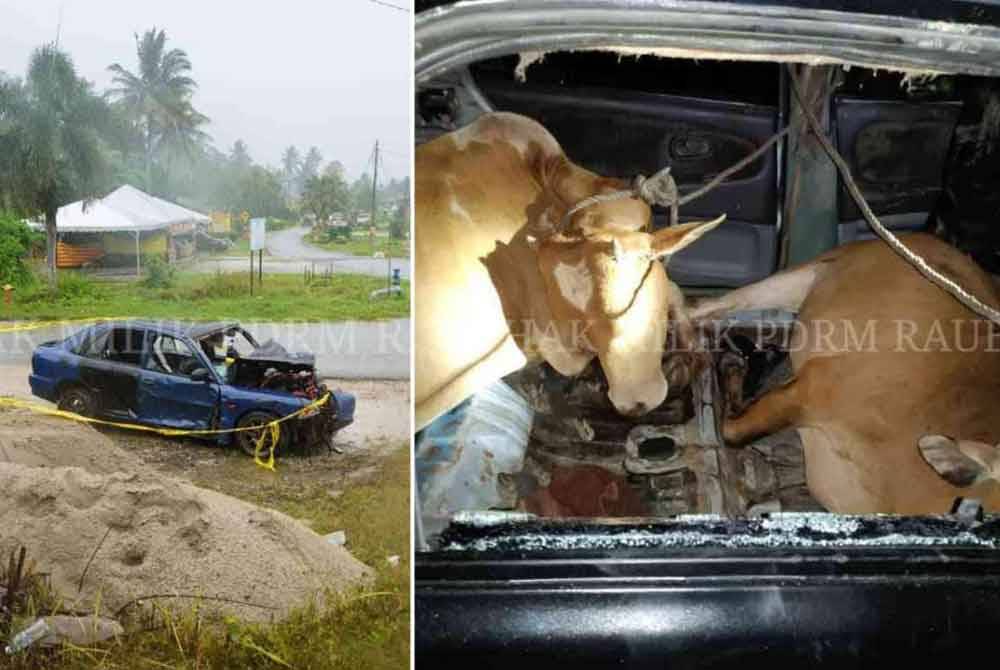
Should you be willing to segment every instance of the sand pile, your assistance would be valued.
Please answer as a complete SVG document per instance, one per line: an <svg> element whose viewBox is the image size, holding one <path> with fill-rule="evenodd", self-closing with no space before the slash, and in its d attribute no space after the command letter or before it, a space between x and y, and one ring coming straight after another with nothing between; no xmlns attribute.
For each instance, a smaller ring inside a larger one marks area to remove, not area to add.
<svg viewBox="0 0 1000 670"><path fill-rule="evenodd" d="M80 467L95 473L110 473L120 471L135 472L145 469L140 459L117 445L89 425L57 417L53 417L21 410L9 411L0 410L0 463L14 463L36 467Z"/></svg>
<svg viewBox="0 0 1000 670"><path fill-rule="evenodd" d="M112 613L136 597L164 594L204 595L250 602L273 609L205 602L205 608L223 610L251 620L267 620L322 594L327 589L338 590L370 580L371 571L342 547L333 546L292 517L157 474L89 426L58 419L4 412L0 421L0 556L25 545L39 572L51 573L52 585L70 606L90 610L100 597L102 613ZM89 559L100 545L80 592L77 587ZM190 606L192 601L177 601L177 605Z"/></svg>

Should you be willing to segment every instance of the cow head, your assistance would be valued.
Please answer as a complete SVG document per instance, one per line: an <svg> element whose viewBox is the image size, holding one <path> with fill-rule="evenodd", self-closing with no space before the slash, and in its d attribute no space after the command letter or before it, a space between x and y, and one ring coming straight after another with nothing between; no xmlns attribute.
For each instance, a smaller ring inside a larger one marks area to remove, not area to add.
<svg viewBox="0 0 1000 670"><path fill-rule="evenodd" d="M484 260L500 296L512 333L526 353L538 354L563 375L577 375L597 355L609 384L609 399L620 414L640 415L663 403L669 387L660 366L670 317L683 311L683 296L667 277L662 260L686 247L724 221L724 216L710 222L696 222L671 227L652 233L612 227L554 234L541 239L522 233L508 245L500 245Z"/></svg>

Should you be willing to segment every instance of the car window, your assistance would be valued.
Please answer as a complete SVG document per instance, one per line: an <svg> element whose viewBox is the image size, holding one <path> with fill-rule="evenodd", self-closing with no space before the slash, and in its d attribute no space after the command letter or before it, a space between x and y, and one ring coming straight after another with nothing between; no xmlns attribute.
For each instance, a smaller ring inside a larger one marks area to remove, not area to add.
<svg viewBox="0 0 1000 670"><path fill-rule="evenodd" d="M101 358L108 346L108 341L111 330L105 329L94 329L82 335L73 350L78 355L90 358Z"/></svg>
<svg viewBox="0 0 1000 670"><path fill-rule="evenodd" d="M145 329L131 328L115 328L110 332L110 336L105 338L98 357L115 362L138 366L141 362L141 357L145 333ZM96 339L91 348L97 344Z"/></svg>
<svg viewBox="0 0 1000 670"><path fill-rule="evenodd" d="M204 366L186 342L171 336L163 334L154 334L150 339L150 347L147 358L147 368L161 372L189 377L194 370Z"/></svg>

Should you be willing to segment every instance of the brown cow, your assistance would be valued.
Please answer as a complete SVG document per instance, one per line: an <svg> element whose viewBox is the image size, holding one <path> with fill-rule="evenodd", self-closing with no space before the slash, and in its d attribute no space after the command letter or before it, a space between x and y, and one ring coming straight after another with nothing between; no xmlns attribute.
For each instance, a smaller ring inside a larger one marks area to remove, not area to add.
<svg viewBox="0 0 1000 670"><path fill-rule="evenodd" d="M682 297L659 261L693 242L723 220L674 226L653 234L642 232L650 223L650 207L638 199L621 199L580 209L562 230L562 218L573 205L592 195L627 188L623 181L597 176L569 162L554 138L536 122L516 114L487 114L468 126L419 147L416 152L415 329L415 397L417 429L493 381L522 367L528 358L542 357L562 374L576 375L597 355L609 380L609 398L620 412L633 414L652 409L666 398L667 384L660 366L668 318L682 305Z"/></svg>
<svg viewBox="0 0 1000 670"><path fill-rule="evenodd" d="M790 344L794 380L764 395L739 416L724 422L725 441L743 445L756 437L790 427L798 429L805 451L807 484L813 496L831 511L846 513L947 513L956 497L979 498L988 509L1000 509L1000 484L982 471L993 467L985 451L954 440L928 440L928 436L943 435L995 445L1000 439L1000 414L996 411L1000 390L1000 331L924 278L880 240L842 246L807 264L701 304L690 312L691 319L707 319L733 310L775 307L797 311L800 326ZM1000 303L991 278L957 250L929 235L915 234L900 238L930 264L994 307Z"/></svg>

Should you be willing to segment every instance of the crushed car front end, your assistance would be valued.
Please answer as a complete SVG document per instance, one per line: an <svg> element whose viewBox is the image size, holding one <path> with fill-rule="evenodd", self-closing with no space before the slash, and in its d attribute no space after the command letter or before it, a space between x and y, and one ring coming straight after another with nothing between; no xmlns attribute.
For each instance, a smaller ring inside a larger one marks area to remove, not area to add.
<svg viewBox="0 0 1000 670"><path fill-rule="evenodd" d="M219 369L226 382L224 389L222 425L229 428L237 427L241 417L252 411L265 411L280 417L296 414L295 418L284 423L292 432L291 442L303 450L329 444L336 433L353 422L356 400L354 394L338 389L331 389L319 379L314 353L292 352L272 339L260 345L252 335L234 323L221 328L201 333L197 339L200 346L207 351L218 345L220 334L230 340L225 347L224 362ZM316 407L301 411L328 394L330 399ZM241 351L234 341L237 336L242 336L246 344Z"/></svg>

